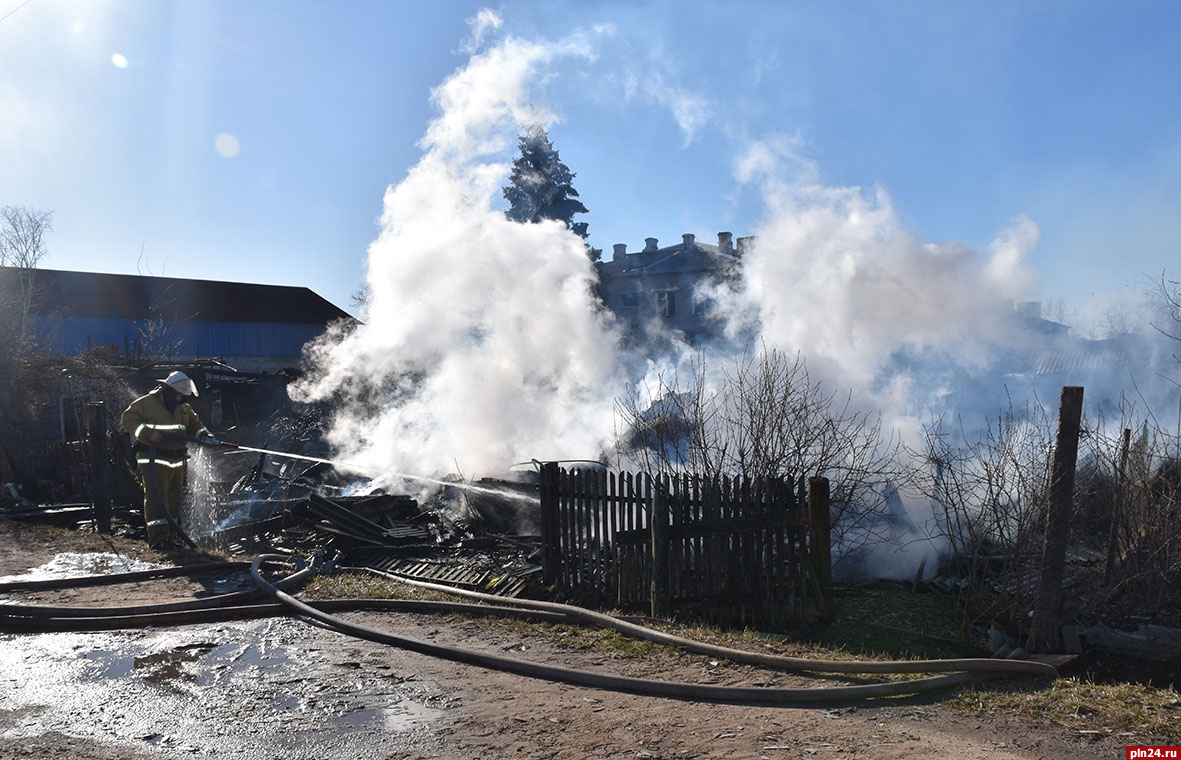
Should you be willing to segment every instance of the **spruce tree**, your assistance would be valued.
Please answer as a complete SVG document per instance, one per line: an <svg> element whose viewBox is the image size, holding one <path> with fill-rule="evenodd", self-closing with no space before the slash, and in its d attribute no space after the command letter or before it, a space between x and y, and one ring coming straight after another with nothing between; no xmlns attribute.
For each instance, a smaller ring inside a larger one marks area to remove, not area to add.
<svg viewBox="0 0 1181 760"><path fill-rule="evenodd" d="M572 184L574 175L562 161L543 127L533 124L519 138L520 155L513 161L509 185L503 188L503 195L510 205L506 215L510 220L523 223L537 223L544 219L560 220L572 231L586 241L588 223L573 221L573 215L589 213ZM597 261L602 251L588 247L588 254Z"/></svg>

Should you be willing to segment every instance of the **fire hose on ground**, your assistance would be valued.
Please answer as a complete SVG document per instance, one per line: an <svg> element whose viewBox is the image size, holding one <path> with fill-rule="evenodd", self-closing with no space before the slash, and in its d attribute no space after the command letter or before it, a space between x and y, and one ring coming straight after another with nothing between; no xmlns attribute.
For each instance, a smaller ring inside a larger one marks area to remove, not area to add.
<svg viewBox="0 0 1181 760"><path fill-rule="evenodd" d="M288 555L259 555L249 566L256 589L179 602L121 607L76 607L0 604L0 630L24 631L101 630L224 621L286 614L315 621L343 634L439 658L545 680L651 696L734 704L811 704L910 695L934 691L987 678L1022 677L1055 678L1058 672L1052 665L1039 661L973 658L945 660L899 661L826 661L749 652L686 639L603 614L557 603L506 599L414 581L418 585L478 599L480 603L381 599L355 599L306 602L284 590L306 583L318 574L338 570L316 558L306 562L296 558L296 572L275 581L264 576L263 567L294 562ZM881 683L805 688L749 687L674 682L607 674L541 664L490 653L429 642L349 621L334 613L360 609L505 615L552 622L594 624L690 651L787 672L907 674L944 673L937 676ZM21 581L0 584L0 593L17 590L45 590L86 585L86 577L45 581ZM218 563L207 563L193 568L178 568L175 575L212 571ZM133 583L145 577L139 573L126 573L122 579ZM109 584L115 576L93 576L95 584ZM224 563L223 569L241 569L245 563Z"/></svg>
<svg viewBox="0 0 1181 760"><path fill-rule="evenodd" d="M824 660L763 654L725 647L685 638L591 610L567 605L528 599L504 599L478 592L431 583L369 568L348 568L355 572L368 572L417 587L490 602L496 601L513 606L540 611L561 612L584 623L612 629L639 638L701 654L741 663L794 672L833 673L874 673L881 674L951 672L1001 673L1014 676L1057 677L1057 671L1053 666L1034 660L967 658L929 660L855 661Z"/></svg>

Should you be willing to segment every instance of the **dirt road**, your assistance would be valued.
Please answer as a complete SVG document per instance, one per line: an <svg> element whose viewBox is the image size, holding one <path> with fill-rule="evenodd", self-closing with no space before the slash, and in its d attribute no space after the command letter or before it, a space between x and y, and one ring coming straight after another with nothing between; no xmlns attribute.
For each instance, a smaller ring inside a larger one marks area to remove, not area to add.
<svg viewBox="0 0 1181 760"><path fill-rule="evenodd" d="M0 633L0 757L146 758L200 756L235 760L337 758L793 758L1118 758L1136 736L1090 736L1004 714L981 720L939 705L940 695L865 703L799 707L711 704L641 696L566 685L487 670L352 638L288 616L223 623L85 633ZM495 625L450 615L350 613L351 619L409 636L569 667L695 683L816 686L814 679L764 671L663 649L640 658L571 646L523 625ZM22 525L0 519L0 576L15 576L56 561L58 569L162 559L137 542ZM200 584L185 579L63 591L5 594L8 601L80 605L114 605L186 598L228 590L243 580L228 578Z"/></svg>

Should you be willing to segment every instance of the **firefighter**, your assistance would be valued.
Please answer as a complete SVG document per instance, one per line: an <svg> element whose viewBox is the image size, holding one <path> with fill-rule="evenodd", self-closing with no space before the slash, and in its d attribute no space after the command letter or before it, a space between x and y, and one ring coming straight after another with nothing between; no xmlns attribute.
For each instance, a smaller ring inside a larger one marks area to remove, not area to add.
<svg viewBox="0 0 1181 760"><path fill-rule="evenodd" d="M121 416L121 425L135 440L136 459L145 493L144 512L149 547L164 548L177 545L182 535L178 535L187 457L187 441L192 440L205 445L217 445L218 441L208 430L188 402L188 398L198 396L196 385L183 371L173 371L151 391L133 401Z"/></svg>

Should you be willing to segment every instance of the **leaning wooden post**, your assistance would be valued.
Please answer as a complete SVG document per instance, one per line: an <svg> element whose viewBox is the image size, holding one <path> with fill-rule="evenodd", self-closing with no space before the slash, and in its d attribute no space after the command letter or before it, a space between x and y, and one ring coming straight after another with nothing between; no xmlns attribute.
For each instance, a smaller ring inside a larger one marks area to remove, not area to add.
<svg viewBox="0 0 1181 760"><path fill-rule="evenodd" d="M810 477L808 483L809 543L809 553L818 596L817 607L822 619L830 621L834 613L832 594L830 500L830 484L828 479L823 477Z"/></svg>
<svg viewBox="0 0 1181 760"><path fill-rule="evenodd" d="M1051 478L1049 500L1037 597L1028 643L1030 651L1054 651L1059 645L1060 619L1063 599L1062 586L1064 577L1065 557L1071 517L1071 511L1081 418L1083 387L1064 386L1061 395L1059 420Z"/></svg>
<svg viewBox="0 0 1181 760"><path fill-rule="evenodd" d="M109 487L109 458L105 405L101 402L88 403L88 443L89 465L92 500L92 511L98 533L107 534L111 533L111 503Z"/></svg>
<svg viewBox="0 0 1181 760"><path fill-rule="evenodd" d="M651 542L651 570L650 603L652 617L663 620L669 616L671 607L669 584L669 521L670 509L668 489L670 485L667 476L661 475L656 480L650 505L649 523Z"/></svg>
<svg viewBox="0 0 1181 760"><path fill-rule="evenodd" d="M558 485L560 472L558 462L547 462L541 465L540 482L540 509L542 552L542 567L543 583L548 586L555 586L558 581L561 559L558 538L558 505L560 494Z"/></svg>

